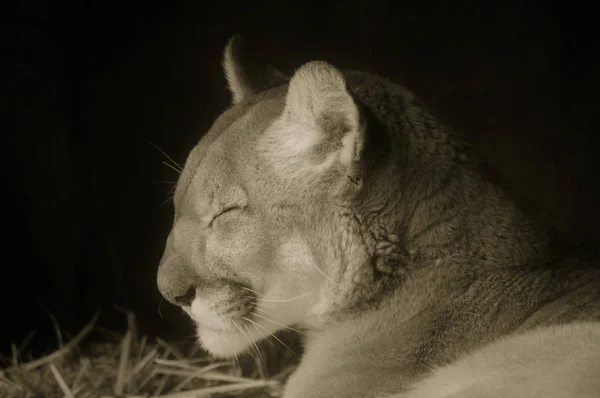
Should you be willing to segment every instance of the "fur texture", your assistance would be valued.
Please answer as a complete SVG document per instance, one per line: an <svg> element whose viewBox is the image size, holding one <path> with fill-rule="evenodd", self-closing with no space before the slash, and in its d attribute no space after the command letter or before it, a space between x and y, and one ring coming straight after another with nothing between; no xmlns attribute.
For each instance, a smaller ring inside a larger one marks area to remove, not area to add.
<svg viewBox="0 0 600 398"><path fill-rule="evenodd" d="M565 252L553 239L549 229L530 218L493 179L460 136L439 122L408 90L381 77L361 72L343 72L326 62L310 62L300 67L289 81L277 70L257 66L256 60L245 58L240 37L232 39L225 50L224 65L234 104L221 115L189 155L174 196L175 219L158 272L158 287L167 300L181 306L196 322L200 344L214 355L228 357L237 355L277 330L291 326L302 328L306 335L305 354L299 367L286 384L285 398L380 397L407 392L431 373L433 382L443 380L438 396L443 397L444 375L456 374L477 379L494 374L494 366L510 366L514 357L497 356L496 340L538 327L600 319L600 268L594 254ZM559 336L563 348L580 344L568 377L598 354L598 322ZM529 373L505 372L491 386L485 397L504 397L507 382L535 396L536 386L550 381L537 370ZM501 340L515 353L517 365L526 370L538 366L525 352L537 352L549 339L541 338ZM540 351L540 358L565 366L565 349ZM473 364L490 354L481 374L472 373ZM445 373L435 370L459 360ZM572 382L556 383L556 391ZM564 387L565 398L574 391Z"/></svg>
<svg viewBox="0 0 600 398"><path fill-rule="evenodd" d="M600 396L600 323L576 322L560 325L537 328L530 331L502 338L462 358L449 366L439 368L429 377L420 381L408 395L396 395L395 398L481 398L504 397L537 398L563 398L567 397L588 398L596 398Z"/></svg>

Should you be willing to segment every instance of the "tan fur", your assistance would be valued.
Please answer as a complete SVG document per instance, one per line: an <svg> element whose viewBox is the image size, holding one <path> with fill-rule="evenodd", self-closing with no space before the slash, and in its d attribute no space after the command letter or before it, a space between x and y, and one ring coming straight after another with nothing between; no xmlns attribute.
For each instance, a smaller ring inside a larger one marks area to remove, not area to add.
<svg viewBox="0 0 600 398"><path fill-rule="evenodd" d="M389 398L482 398L505 397L536 398L562 398L566 397L589 398L596 398L600 396L600 323L572 323L556 326L549 326L502 338L462 358L451 365L438 369L429 377L416 384L410 393L392 396Z"/></svg>
<svg viewBox="0 0 600 398"><path fill-rule="evenodd" d="M595 253L568 252L554 241L549 229L531 219L487 173L479 160L458 135L436 120L409 91L380 77L362 72L342 72L326 62L310 62L300 67L289 81L278 71L244 55L241 39L233 38L225 49L224 64L234 105L223 113L189 155L174 196L175 219L156 278L160 291L170 301L181 306L196 322L199 340L205 349L217 356L231 357L251 348L254 343L285 327L303 328L306 335L304 358L286 385L285 398L377 397L408 393L415 386L437 389L431 396L446 396L449 377L458 389L485 388L485 397L505 397L508 391L520 391L523 396L538 397L542 383L564 398L596 387L585 367L597 358L599 342L600 296L600 271ZM584 321L597 323L554 329L552 325ZM548 377L559 368L566 378ZM539 333L520 335L539 326ZM579 371L588 376L572 381ZM577 353L567 361L565 352Z"/></svg>

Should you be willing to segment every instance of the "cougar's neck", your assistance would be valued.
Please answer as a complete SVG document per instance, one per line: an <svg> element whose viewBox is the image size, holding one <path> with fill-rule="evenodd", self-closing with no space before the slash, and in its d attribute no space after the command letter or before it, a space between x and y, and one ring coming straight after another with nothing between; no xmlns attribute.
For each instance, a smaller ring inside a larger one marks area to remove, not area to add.
<svg viewBox="0 0 600 398"><path fill-rule="evenodd" d="M475 163L467 162L462 164L451 159L441 164L435 177L424 181L428 184L419 189L413 189L414 194L407 209L404 228L404 240L407 252L423 261L441 261L464 262L475 271L489 268L529 266L547 261L551 258L555 250L552 246L552 235L549 229L527 214L507 192L496 183L488 178L485 172Z"/></svg>

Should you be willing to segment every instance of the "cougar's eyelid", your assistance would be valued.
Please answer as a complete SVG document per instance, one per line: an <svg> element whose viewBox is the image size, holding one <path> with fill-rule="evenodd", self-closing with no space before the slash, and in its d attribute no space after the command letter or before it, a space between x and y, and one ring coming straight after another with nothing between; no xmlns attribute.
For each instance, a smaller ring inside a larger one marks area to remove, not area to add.
<svg viewBox="0 0 600 398"><path fill-rule="evenodd" d="M235 210L241 209L241 207L236 205L232 205L230 206L226 206L214 217L217 217L229 212Z"/></svg>
<svg viewBox="0 0 600 398"><path fill-rule="evenodd" d="M209 223L210 227L216 219L221 216L229 212L234 210L238 210L242 208L241 206L232 204L230 205L226 205L224 206L220 209L215 214Z"/></svg>

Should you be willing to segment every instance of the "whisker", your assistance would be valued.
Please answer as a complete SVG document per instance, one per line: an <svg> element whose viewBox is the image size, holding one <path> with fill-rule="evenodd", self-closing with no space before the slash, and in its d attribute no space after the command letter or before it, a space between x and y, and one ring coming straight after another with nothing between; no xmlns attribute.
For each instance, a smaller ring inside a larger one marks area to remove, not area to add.
<svg viewBox="0 0 600 398"><path fill-rule="evenodd" d="M176 167L165 161L162 161L161 163L170 168L179 174L181 174L181 172L182 170L177 167Z"/></svg>
<svg viewBox="0 0 600 398"><path fill-rule="evenodd" d="M257 323L246 317L243 317L243 319L249 322L254 326L260 336L261 333L260 330L256 327ZM267 342L273 346L274 346L273 342L268 338L271 336L267 335L265 339Z"/></svg>
<svg viewBox="0 0 600 398"><path fill-rule="evenodd" d="M161 297L159 301L158 308L157 307L158 311L158 312L161 318L163 318L163 315L161 311L161 306L163 299L163 297Z"/></svg>
<svg viewBox="0 0 600 398"><path fill-rule="evenodd" d="M179 172L180 171L182 170L182 166L178 163L173 160L168 154L155 144L148 140L147 142L153 146L172 162L172 165L179 168Z"/></svg>
<svg viewBox="0 0 600 398"><path fill-rule="evenodd" d="M275 339L291 352L295 355L297 354L288 346L282 341L274 334L269 331L264 327L258 323L251 320L251 319L244 317L245 320L252 323L258 331L258 326L262 329Z"/></svg>
<svg viewBox="0 0 600 398"><path fill-rule="evenodd" d="M285 299L265 299L261 298L261 301L266 302L286 302L295 300L312 294L312 292L308 292L299 296L291 298ZM266 295L264 295L250 288L244 287L240 287L243 289L251 292L261 297L266 297Z"/></svg>
<svg viewBox="0 0 600 398"><path fill-rule="evenodd" d="M277 319L282 319L281 317L277 315L272 313L273 312L266 310L268 309L262 308L261 308L257 306L256 308L255 306L255 310L259 311L263 313L267 316L269 316L273 317Z"/></svg>
<svg viewBox="0 0 600 398"><path fill-rule="evenodd" d="M263 367L264 367L265 363L259 348L257 344L254 340L252 340L252 344L254 345L255 350L260 358L260 362ZM243 325L251 339L251 333L246 324Z"/></svg>
<svg viewBox="0 0 600 398"><path fill-rule="evenodd" d="M338 286L340 285L332 279L323 271L315 264L311 261L308 261L308 263L311 267L317 271L327 279L335 285Z"/></svg>
<svg viewBox="0 0 600 398"><path fill-rule="evenodd" d="M287 302L295 300L308 296L312 294L312 292L308 292L306 293L296 297L285 299L261 299L262 302L270 302L274 303L281 302Z"/></svg>
<svg viewBox="0 0 600 398"><path fill-rule="evenodd" d="M231 321L242 334L250 343L250 340L249 340L247 335L242 331L240 327L235 320L232 319Z"/></svg>
<svg viewBox="0 0 600 398"><path fill-rule="evenodd" d="M243 286L240 288L251 292L259 296L265 296L260 293L250 288Z"/></svg>
<svg viewBox="0 0 600 398"><path fill-rule="evenodd" d="M246 339L249 343L251 347L255 348L258 354L261 358L262 360L262 355L261 355L257 345L256 344L243 330L235 321L235 320L232 319L233 324L236 326L241 333Z"/></svg>
<svg viewBox="0 0 600 398"><path fill-rule="evenodd" d="M159 207L163 206L169 203L174 197L172 194L171 196L170 196L164 201L160 203Z"/></svg>
<svg viewBox="0 0 600 398"><path fill-rule="evenodd" d="M251 312L253 315L263 319L281 327L296 332L300 334L304 334L302 332L298 330L282 324L274 321L268 318L254 312Z"/></svg>
<svg viewBox="0 0 600 398"><path fill-rule="evenodd" d="M159 207L162 206L163 206L172 200L174 200L173 199L175 195L176 185L174 185L170 188L167 199L160 204Z"/></svg>

